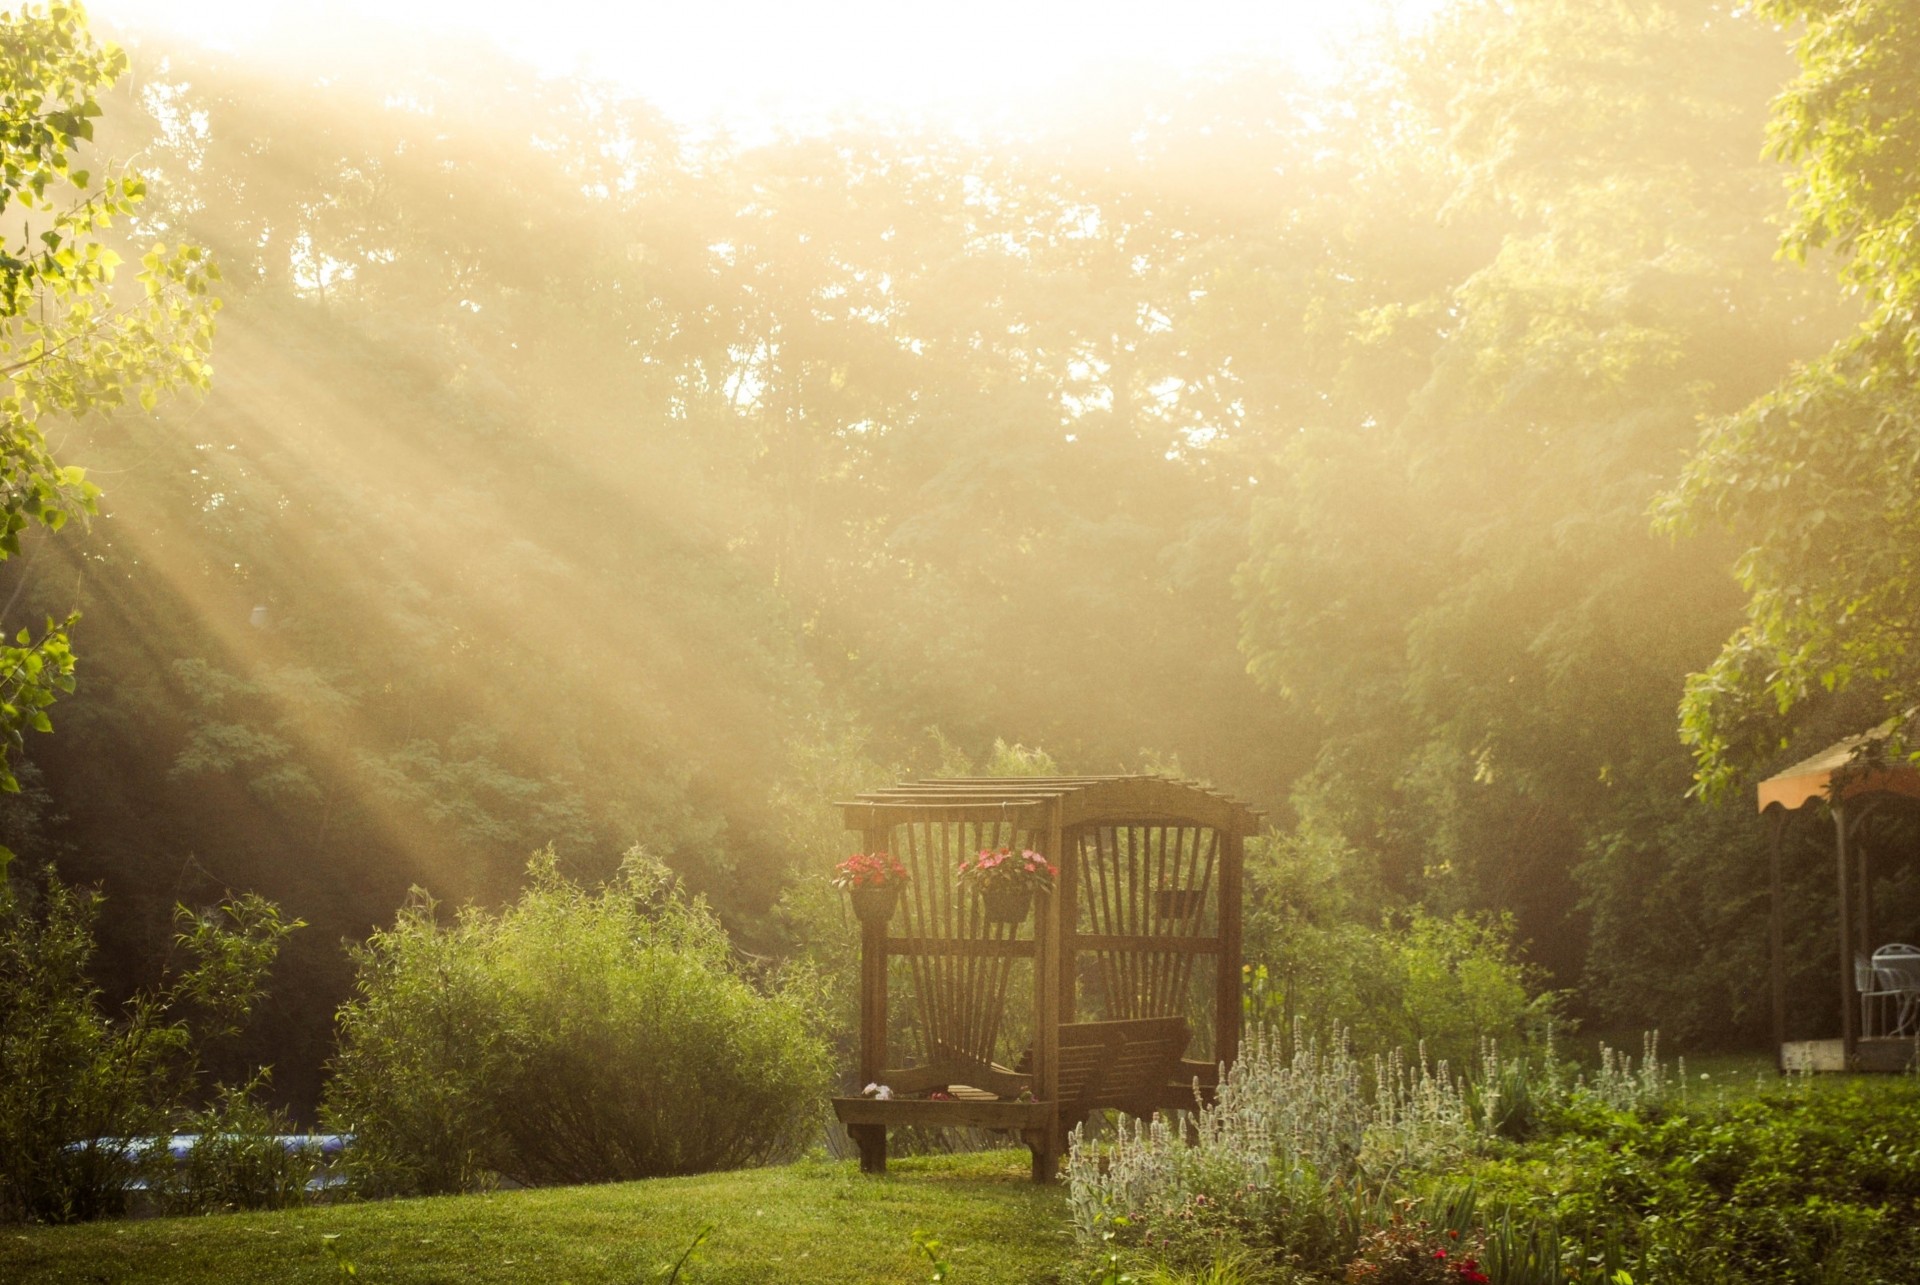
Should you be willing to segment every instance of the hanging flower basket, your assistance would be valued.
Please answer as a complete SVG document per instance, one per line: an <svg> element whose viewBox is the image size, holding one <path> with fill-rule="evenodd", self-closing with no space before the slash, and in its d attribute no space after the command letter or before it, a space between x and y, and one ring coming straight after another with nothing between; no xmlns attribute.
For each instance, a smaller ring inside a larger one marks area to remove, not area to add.
<svg viewBox="0 0 1920 1285"><path fill-rule="evenodd" d="M877 886L849 888L849 895L855 916L863 923L879 922L884 923L890 920L899 902L901 884L896 882Z"/></svg>
<svg viewBox="0 0 1920 1285"><path fill-rule="evenodd" d="M891 918L899 900L900 891L908 881L908 873L902 864L885 851L870 854L856 853L837 865L832 882L848 893L856 916L862 923L885 922Z"/></svg>
<svg viewBox="0 0 1920 1285"><path fill-rule="evenodd" d="M1033 891L1030 887L1013 885L982 889L982 898L985 917L989 923L1005 925L1016 925L1028 919L1032 909Z"/></svg>
<svg viewBox="0 0 1920 1285"><path fill-rule="evenodd" d="M961 862L958 871L960 885L979 894L988 923L1007 925L1023 922L1031 914L1034 892L1052 889L1058 870L1039 853L1028 848L1015 853L1011 848L981 849L975 857Z"/></svg>

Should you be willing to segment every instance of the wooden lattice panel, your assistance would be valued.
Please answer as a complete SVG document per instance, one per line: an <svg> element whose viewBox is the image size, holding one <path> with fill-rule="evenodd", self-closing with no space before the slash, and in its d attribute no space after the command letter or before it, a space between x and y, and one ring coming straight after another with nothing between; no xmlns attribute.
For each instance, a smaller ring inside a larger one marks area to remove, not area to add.
<svg viewBox="0 0 1920 1285"><path fill-rule="evenodd" d="M962 887L956 874L960 863L984 848L1036 846L1013 822L916 820L891 827L892 852L907 867L911 879L892 923L898 935L888 942L892 954L905 960L913 988L913 1027L922 1064L991 1065L1004 1052L999 1045L1016 963L1032 957L1032 918L1017 926L989 923L978 895Z"/></svg>
<svg viewBox="0 0 1920 1285"><path fill-rule="evenodd" d="M1091 981L1100 1014L1109 1020L1175 1016L1188 1012L1197 958L1218 952L1218 916L1215 887L1221 847L1218 833L1210 827L1146 823L1090 826L1076 830L1067 841L1076 865L1077 925L1081 949L1094 961Z"/></svg>

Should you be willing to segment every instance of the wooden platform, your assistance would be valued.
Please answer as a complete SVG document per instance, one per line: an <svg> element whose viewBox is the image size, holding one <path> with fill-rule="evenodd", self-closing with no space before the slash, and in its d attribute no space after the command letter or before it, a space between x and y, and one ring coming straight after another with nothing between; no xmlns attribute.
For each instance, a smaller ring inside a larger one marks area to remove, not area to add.
<svg viewBox="0 0 1920 1285"><path fill-rule="evenodd" d="M1839 1072L1900 1073L1915 1069L1917 1052L1920 1048L1913 1039L1858 1039L1851 1065L1845 1055L1842 1039L1791 1041L1781 1044L1779 1062L1783 1072Z"/></svg>

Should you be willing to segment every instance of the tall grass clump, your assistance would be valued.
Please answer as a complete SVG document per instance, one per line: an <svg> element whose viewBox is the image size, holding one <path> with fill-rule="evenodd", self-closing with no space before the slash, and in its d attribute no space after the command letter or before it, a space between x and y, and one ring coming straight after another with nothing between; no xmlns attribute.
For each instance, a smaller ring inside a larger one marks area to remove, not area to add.
<svg viewBox="0 0 1920 1285"><path fill-rule="evenodd" d="M1201 1104L1183 1121L1121 1122L1113 1139L1098 1144L1079 1129L1071 1139L1067 1170L1071 1211L1077 1235L1090 1244L1110 1234L1176 1258L1206 1258L1235 1243L1257 1244L1293 1258L1313 1260L1349 1253L1361 1229L1375 1219L1368 1206L1395 1172L1411 1167L1427 1167L1466 1150L1475 1130L1468 1102L1445 1068L1391 1054L1363 1064L1343 1041L1324 1048L1313 1038L1297 1034L1289 1057L1265 1029L1255 1027L1211 1104Z"/></svg>
<svg viewBox="0 0 1920 1285"><path fill-rule="evenodd" d="M469 906L446 924L423 894L357 951L358 993L340 1012L340 1045L324 1109L332 1128L354 1137L342 1161L348 1176L364 1194L468 1191L503 1176L525 1184L615 1181L760 1163L791 1150L813 1119L829 1068L809 991L797 985L765 986L736 964L726 933L703 903L685 898L663 866L635 850L609 885L590 891L563 879L550 852L534 857L529 887L517 903L496 914Z"/></svg>

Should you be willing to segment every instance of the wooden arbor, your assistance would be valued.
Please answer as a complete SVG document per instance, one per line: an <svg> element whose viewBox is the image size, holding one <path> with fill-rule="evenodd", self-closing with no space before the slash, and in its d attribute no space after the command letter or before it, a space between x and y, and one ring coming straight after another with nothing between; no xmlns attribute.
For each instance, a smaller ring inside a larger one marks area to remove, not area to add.
<svg viewBox="0 0 1920 1285"><path fill-rule="evenodd" d="M1875 944L1872 852L1859 833L1860 823L1891 798L1920 799L1920 769L1902 760L1888 761L1882 752L1891 729L1884 727L1841 741L1761 782L1757 788L1758 810L1772 820L1770 875L1770 988L1773 1034L1781 1069L1899 1071L1911 1065L1915 1048L1913 1039L1866 1039L1859 1024L1860 996L1856 957L1871 954ZM1812 812L1814 804L1826 802L1833 821L1837 908L1837 947L1840 1039L1786 1041L1785 914L1782 867L1785 832L1790 818Z"/></svg>
<svg viewBox="0 0 1920 1285"><path fill-rule="evenodd" d="M834 1107L860 1148L863 1170L884 1172L889 1125L967 1126L1018 1131L1031 1149L1035 1181L1052 1180L1070 1128L1096 1108L1138 1113L1193 1106L1196 1080L1203 1092L1217 1084L1219 1066L1236 1058L1239 1043L1243 840L1260 822L1257 812L1199 785L1155 776L1052 778L949 778L902 784L838 805L867 852L889 851L908 868L910 880L890 920L862 922L859 1083L884 1086L891 1097L836 1097ZM1020 925L990 923L980 899L959 885L956 867L980 849L1004 847L1038 850L1059 868L1058 882ZM910 1047L900 1059L889 1046L896 1035ZM1201 1046L1190 1048L1195 1025L1203 1029Z"/></svg>

